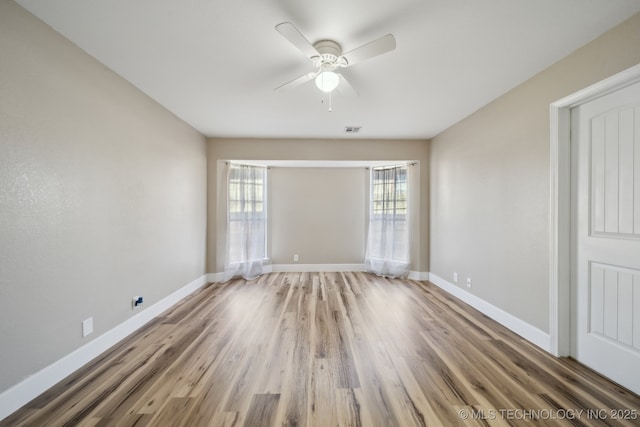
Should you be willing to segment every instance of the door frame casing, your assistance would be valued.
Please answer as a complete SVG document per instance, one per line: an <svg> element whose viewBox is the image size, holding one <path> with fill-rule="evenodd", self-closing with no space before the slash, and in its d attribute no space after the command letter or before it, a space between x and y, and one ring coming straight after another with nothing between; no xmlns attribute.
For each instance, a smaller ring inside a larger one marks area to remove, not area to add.
<svg viewBox="0 0 640 427"><path fill-rule="evenodd" d="M550 243L549 288L550 337L549 350L553 355L560 357L571 355L571 322L572 316L571 303L572 299L571 290L571 109L590 101L626 87L640 81L640 63L621 72L550 104Z"/></svg>

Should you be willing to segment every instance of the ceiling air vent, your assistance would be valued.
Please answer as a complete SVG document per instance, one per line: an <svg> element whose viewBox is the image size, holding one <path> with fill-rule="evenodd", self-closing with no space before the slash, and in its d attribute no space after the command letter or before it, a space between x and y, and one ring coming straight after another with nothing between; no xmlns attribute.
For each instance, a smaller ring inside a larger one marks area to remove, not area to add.
<svg viewBox="0 0 640 427"><path fill-rule="evenodd" d="M353 134L358 133L361 129L363 127L359 126L348 126L346 127L345 128L345 133L349 134Z"/></svg>

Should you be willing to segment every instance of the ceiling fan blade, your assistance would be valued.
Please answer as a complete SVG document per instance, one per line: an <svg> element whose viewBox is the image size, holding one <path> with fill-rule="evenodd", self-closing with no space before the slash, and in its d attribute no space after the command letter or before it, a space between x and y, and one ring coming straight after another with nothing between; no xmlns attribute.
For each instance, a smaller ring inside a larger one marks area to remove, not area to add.
<svg viewBox="0 0 640 427"><path fill-rule="evenodd" d="M311 72L304 75L284 84L274 89L275 90L285 90L292 89L314 79L317 73Z"/></svg>
<svg viewBox="0 0 640 427"><path fill-rule="evenodd" d="M358 93L349 82L345 76L339 73L335 73L340 77L340 82L337 88L338 92L343 95L345 96L352 97L356 97L359 95Z"/></svg>
<svg viewBox="0 0 640 427"><path fill-rule="evenodd" d="M350 66L365 60L382 54L394 50L396 47L396 42L394 37L392 34L388 34L382 37L346 53L342 56L347 62L346 66Z"/></svg>
<svg viewBox="0 0 640 427"><path fill-rule="evenodd" d="M319 54L313 46L298 30L292 23L288 22L278 24L275 28L282 35L292 44L308 57L318 56Z"/></svg>

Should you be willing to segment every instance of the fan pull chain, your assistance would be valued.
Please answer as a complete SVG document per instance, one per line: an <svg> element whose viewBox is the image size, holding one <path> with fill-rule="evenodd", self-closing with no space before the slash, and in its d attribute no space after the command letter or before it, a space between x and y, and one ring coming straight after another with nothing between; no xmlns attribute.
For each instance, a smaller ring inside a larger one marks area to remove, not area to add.
<svg viewBox="0 0 640 427"><path fill-rule="evenodd" d="M332 112L332 92L329 92L329 106L328 111L331 112ZM324 93L321 99L321 104L325 104Z"/></svg>

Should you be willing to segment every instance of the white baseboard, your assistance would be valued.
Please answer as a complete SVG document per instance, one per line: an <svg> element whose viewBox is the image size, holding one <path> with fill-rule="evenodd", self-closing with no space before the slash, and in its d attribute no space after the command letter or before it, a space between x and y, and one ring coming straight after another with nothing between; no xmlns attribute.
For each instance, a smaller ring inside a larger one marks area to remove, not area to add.
<svg viewBox="0 0 640 427"><path fill-rule="evenodd" d="M409 280L422 281L428 281L430 276L429 277L429 272L414 271L410 271L408 277Z"/></svg>
<svg viewBox="0 0 640 427"><path fill-rule="evenodd" d="M5 418L48 389L89 362L172 306L185 297L199 289L210 281L209 275L203 275L154 304L144 309L139 313L50 365L30 376L21 382L0 393L0 420Z"/></svg>
<svg viewBox="0 0 640 427"><path fill-rule="evenodd" d="M367 270L364 264L269 264L264 266L264 273L279 272L350 272L348 271L358 272L367 271ZM410 271L408 278L409 280L425 281L429 280L429 272ZM207 276L209 282L219 282L223 280L224 274L220 272L216 273L209 273Z"/></svg>
<svg viewBox="0 0 640 427"><path fill-rule="evenodd" d="M442 278L432 273L429 273L429 281L433 283L443 290L465 302L484 314L546 351L550 352L550 335L547 333L524 321L491 304Z"/></svg>
<svg viewBox="0 0 640 427"><path fill-rule="evenodd" d="M207 276L207 281L210 282L222 282L224 279L224 273L220 272L216 273L209 273L205 276Z"/></svg>
<svg viewBox="0 0 640 427"><path fill-rule="evenodd" d="M276 264L272 265L272 272L338 272L361 271L366 271L364 264Z"/></svg>

